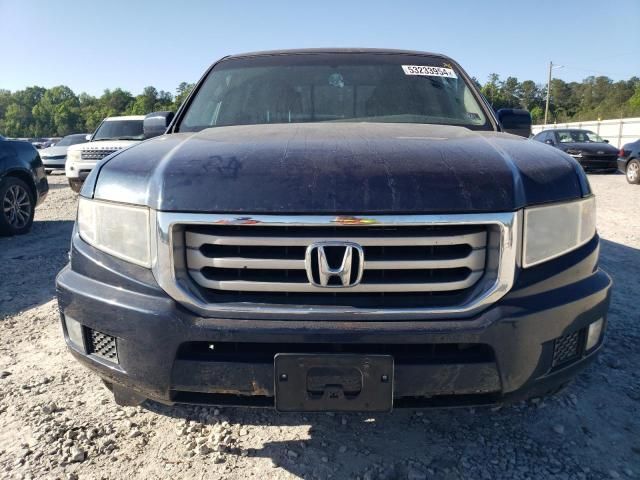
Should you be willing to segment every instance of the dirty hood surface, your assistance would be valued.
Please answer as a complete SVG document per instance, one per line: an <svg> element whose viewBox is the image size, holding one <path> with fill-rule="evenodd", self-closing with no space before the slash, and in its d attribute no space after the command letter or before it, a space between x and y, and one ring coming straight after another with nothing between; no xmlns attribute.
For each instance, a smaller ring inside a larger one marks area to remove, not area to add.
<svg viewBox="0 0 640 480"><path fill-rule="evenodd" d="M222 127L206 129L200 132L165 135L142 143L109 158L95 171L93 194L98 199L145 205L162 211L253 213L373 213L377 214L511 211L527 205L577 198L585 194L577 163L560 151L539 143L503 133L472 131L462 127L414 124L350 123L313 123ZM91 195L91 185L82 194Z"/></svg>

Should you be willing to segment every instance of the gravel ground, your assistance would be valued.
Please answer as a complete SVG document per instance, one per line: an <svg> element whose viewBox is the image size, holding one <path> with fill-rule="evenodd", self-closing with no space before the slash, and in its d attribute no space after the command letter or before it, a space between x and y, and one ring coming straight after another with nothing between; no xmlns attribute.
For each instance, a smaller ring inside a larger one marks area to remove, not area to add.
<svg viewBox="0 0 640 480"><path fill-rule="evenodd" d="M554 397L501 408L415 411L397 411L387 415L282 415L269 410L225 409L181 407L169 408L154 404L136 408L119 408L97 378L78 365L66 351L60 329L54 294L54 276L65 263L76 202L62 175L49 177L52 189L46 202L37 212L33 230L28 236L0 239L0 458L0 478L102 479L123 478L252 478L287 479L291 478L428 479L558 478L564 479L640 478L640 324L638 305L640 253L640 219L637 213L640 188L626 184L624 177L615 175L589 177L599 201L598 221L602 239L602 265L614 277L615 285L605 351L568 389Z"/></svg>

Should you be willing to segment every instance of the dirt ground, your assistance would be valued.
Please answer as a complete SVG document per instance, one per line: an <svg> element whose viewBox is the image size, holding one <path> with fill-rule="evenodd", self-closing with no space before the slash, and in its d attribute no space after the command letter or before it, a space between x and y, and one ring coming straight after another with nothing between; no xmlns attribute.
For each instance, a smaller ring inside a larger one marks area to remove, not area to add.
<svg viewBox="0 0 640 480"><path fill-rule="evenodd" d="M66 262L76 200L61 174L50 177L51 192L44 205L38 209L32 233L23 237L0 238L0 479L156 479L172 478L288 479L292 478L375 479L569 479L640 478L640 271L640 187L628 185L622 175L590 175L591 184L598 197L598 225L602 238L601 263L614 279L615 284L605 349L601 357L564 392L554 397L501 408L415 411L398 411L384 415L285 415L266 410L167 407L151 404L136 408L119 408L97 377L78 365L65 349L54 298L54 277Z"/></svg>

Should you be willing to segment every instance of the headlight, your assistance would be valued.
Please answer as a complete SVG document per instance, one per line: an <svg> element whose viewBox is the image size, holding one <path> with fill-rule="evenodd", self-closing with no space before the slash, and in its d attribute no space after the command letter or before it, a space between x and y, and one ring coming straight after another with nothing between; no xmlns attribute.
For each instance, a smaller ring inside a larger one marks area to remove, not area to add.
<svg viewBox="0 0 640 480"><path fill-rule="evenodd" d="M79 234L83 240L96 248L119 258L141 266L151 267L149 212L149 208L91 200L80 197L79 201L77 222Z"/></svg>
<svg viewBox="0 0 640 480"><path fill-rule="evenodd" d="M524 209L523 267L529 267L557 257L577 248L587 242L596 234L596 217L595 196L581 200Z"/></svg>

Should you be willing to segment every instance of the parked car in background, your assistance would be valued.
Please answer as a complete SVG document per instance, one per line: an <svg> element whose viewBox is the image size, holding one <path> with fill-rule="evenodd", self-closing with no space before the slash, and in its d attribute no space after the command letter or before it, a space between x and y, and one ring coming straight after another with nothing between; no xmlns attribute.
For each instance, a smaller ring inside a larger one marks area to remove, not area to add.
<svg viewBox="0 0 640 480"><path fill-rule="evenodd" d="M0 235L17 235L26 233L30 230L33 220L36 206L44 200L49 189L44 167L36 149L29 142L6 140L1 140L0 145Z"/></svg>
<svg viewBox="0 0 640 480"><path fill-rule="evenodd" d="M508 402L555 392L598 356L606 326L612 280L599 268L595 200L583 169L568 155L511 133L528 134L530 114L515 110L496 115L481 97L473 81L455 61L442 55L408 51L327 49L266 52L229 56L211 66L172 121L171 112L150 113L143 122L146 141L108 156L89 176L80 194L69 263L56 278L63 336L74 356L105 379L120 404L137 404L149 398L167 403L226 404L275 407L280 411L387 411L394 407L473 405Z"/></svg>
<svg viewBox="0 0 640 480"><path fill-rule="evenodd" d="M553 146L565 152L570 155L580 163L585 170L594 171L604 171L613 172L617 171L617 158L618 150L592 131L579 129L553 129L540 132L533 137L534 140Z"/></svg>
<svg viewBox="0 0 640 480"><path fill-rule="evenodd" d="M67 150L70 146L88 142L87 141L87 133L80 134L67 135L54 145L43 149L39 152L47 173L55 169L64 169L67 155Z"/></svg>
<svg viewBox="0 0 640 480"><path fill-rule="evenodd" d="M29 141L36 149L42 149L47 142L48 140L44 138L30 138Z"/></svg>
<svg viewBox="0 0 640 480"><path fill-rule="evenodd" d="M618 154L617 164L619 171L625 174L628 183L633 184L640 184L640 139L633 142L623 145Z"/></svg>
<svg viewBox="0 0 640 480"><path fill-rule="evenodd" d="M55 145L62 140L62 137L53 137L46 139L41 145L41 149L43 149L51 147Z"/></svg>
<svg viewBox="0 0 640 480"><path fill-rule="evenodd" d="M79 192L84 181L97 163L110 154L129 146L136 144L144 139L143 122L145 116L140 115L136 116L122 116L105 118L98 127L93 135L87 135L87 143L70 146L67 151L67 158L65 170L70 186L75 192Z"/></svg>

